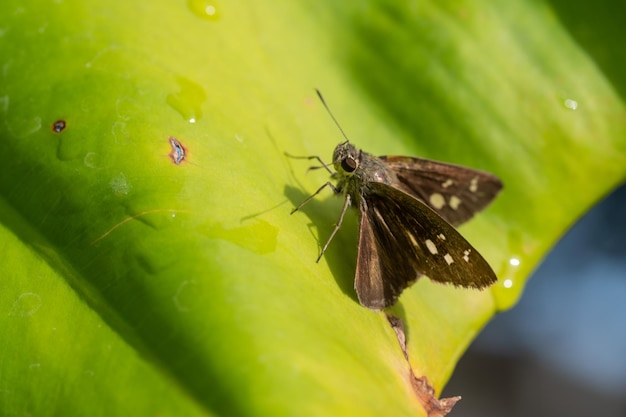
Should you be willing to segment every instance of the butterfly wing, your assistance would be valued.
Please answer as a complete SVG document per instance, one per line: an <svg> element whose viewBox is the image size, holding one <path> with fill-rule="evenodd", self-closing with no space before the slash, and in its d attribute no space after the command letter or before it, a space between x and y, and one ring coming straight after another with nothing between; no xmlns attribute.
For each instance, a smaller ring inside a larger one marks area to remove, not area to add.
<svg viewBox="0 0 626 417"><path fill-rule="evenodd" d="M360 232L355 287L360 303L368 308L378 310L392 305L403 290L409 286L421 275L426 275L432 280L464 287L483 288L489 286L497 280L494 272L482 256L449 224L425 204L404 192L382 183L369 183L363 193L360 204Z"/></svg>
<svg viewBox="0 0 626 417"><path fill-rule="evenodd" d="M489 173L461 166L424 159L404 156L381 156L387 167L395 173L400 183L399 188L424 202L452 225L457 226L469 220L474 214L483 209L492 201L502 188L502 182L495 176Z"/></svg>

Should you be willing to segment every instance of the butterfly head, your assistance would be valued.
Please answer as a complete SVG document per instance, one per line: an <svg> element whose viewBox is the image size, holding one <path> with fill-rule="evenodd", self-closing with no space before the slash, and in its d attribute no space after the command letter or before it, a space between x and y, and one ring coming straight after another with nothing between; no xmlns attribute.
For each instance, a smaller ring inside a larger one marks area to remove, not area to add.
<svg viewBox="0 0 626 417"><path fill-rule="evenodd" d="M354 147L354 146L347 141L339 144L335 149L333 155L333 164L336 171L343 176L350 176L358 169L361 161L361 152Z"/></svg>

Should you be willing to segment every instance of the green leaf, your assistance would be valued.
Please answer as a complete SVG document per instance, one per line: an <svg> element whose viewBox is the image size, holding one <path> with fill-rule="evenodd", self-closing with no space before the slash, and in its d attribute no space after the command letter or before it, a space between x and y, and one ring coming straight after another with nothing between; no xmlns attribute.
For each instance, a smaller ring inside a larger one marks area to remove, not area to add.
<svg viewBox="0 0 626 417"><path fill-rule="evenodd" d="M341 136L312 91L319 87L353 143L371 153L419 155L491 171L502 178L506 189L492 206L460 230L487 259L501 279L491 290L481 292L438 286L424 278L405 292L391 312L406 320L411 367L417 376L426 375L439 393L465 348L496 310L509 308L519 297L529 273L571 223L623 179L626 171L625 111L620 95L625 78L606 61L595 62L593 49L602 38L577 43L548 4L541 2L372 2L356 4L312 1L272 3L198 0L154 3L60 0L45 2L6 0L0 18L0 243L3 255L0 298L0 414L48 416L207 415L424 415L409 382L409 368L385 315L360 307L352 290L358 232L353 212L318 265L314 260L337 219L342 201L321 196L291 217L289 211L328 179L323 171L306 172L308 162L286 159L284 152L328 158ZM185 146L185 161L175 165L170 137ZM610 14L597 19L600 27ZM56 133L58 120L66 125ZM576 22L574 12L565 21Z"/></svg>

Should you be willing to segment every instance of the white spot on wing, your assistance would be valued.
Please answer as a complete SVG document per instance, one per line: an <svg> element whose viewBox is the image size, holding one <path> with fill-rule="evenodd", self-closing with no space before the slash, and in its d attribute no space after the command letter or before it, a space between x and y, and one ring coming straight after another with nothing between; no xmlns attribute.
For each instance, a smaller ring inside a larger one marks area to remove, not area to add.
<svg viewBox="0 0 626 417"><path fill-rule="evenodd" d="M433 255L438 253L437 247L435 245L430 239L428 239L424 241L426 245L431 254L433 254Z"/></svg>
<svg viewBox="0 0 626 417"><path fill-rule="evenodd" d="M430 195L429 201L432 206L437 209L441 209L445 204L445 200L442 194L438 193L434 193Z"/></svg>
<svg viewBox="0 0 626 417"><path fill-rule="evenodd" d="M450 199L450 207L454 210L456 210L462 202L458 197L454 196L453 195Z"/></svg>
<svg viewBox="0 0 626 417"><path fill-rule="evenodd" d="M414 236L410 233L407 233L407 235L411 241L414 246L417 246L418 245L416 240Z"/></svg>
<svg viewBox="0 0 626 417"><path fill-rule="evenodd" d="M465 262L469 262L469 255L471 251L471 249L469 249L464 251L463 258Z"/></svg>
<svg viewBox="0 0 626 417"><path fill-rule="evenodd" d="M470 182L469 189L472 193L476 192L478 188L478 177L474 177Z"/></svg>
<svg viewBox="0 0 626 417"><path fill-rule="evenodd" d="M436 237L441 240L444 241L446 240L446 238L444 234L440 234Z"/></svg>
<svg viewBox="0 0 626 417"><path fill-rule="evenodd" d="M444 258L448 265L450 265L455 262L454 261L452 257L449 253L446 253L444 256Z"/></svg>
<svg viewBox="0 0 626 417"><path fill-rule="evenodd" d="M442 185L443 188L447 188L454 184L454 181L451 179L447 179Z"/></svg>

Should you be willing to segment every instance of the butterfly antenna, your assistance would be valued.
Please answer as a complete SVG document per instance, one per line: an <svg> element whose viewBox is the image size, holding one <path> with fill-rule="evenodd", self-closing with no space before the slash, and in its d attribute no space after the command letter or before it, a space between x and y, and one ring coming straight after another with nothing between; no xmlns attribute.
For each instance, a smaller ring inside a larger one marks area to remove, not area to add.
<svg viewBox="0 0 626 417"><path fill-rule="evenodd" d="M337 120L334 116L324 99L321 93L318 89L315 89L316 92L319 98L327 111L336 125L339 129L343 136L346 140L346 142L350 142L346 134Z"/></svg>

